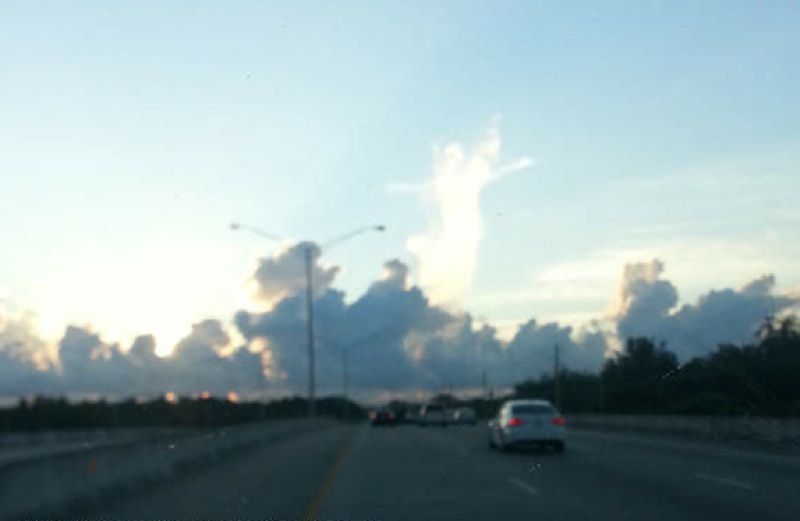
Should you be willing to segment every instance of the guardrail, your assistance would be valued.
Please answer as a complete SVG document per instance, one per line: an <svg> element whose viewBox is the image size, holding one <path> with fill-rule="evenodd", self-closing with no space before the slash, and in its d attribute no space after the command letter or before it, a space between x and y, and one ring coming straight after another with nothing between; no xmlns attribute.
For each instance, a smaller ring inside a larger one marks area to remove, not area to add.
<svg viewBox="0 0 800 521"><path fill-rule="evenodd" d="M129 438L148 436L153 433L163 433L169 431L176 431L181 429L175 429L156 427L144 427L142 428L113 428L50 430L23 432L6 432L0 433L0 450L12 449L19 447L34 446L39 447L49 445L67 444L77 442L86 442L90 443Z"/></svg>
<svg viewBox="0 0 800 521"><path fill-rule="evenodd" d="M567 416L568 424L573 427L637 431L642 433L687 435L718 440L747 440L771 443L785 443L796 444L800 443L800 418L731 417L717 416L629 415L602 415L584 414Z"/></svg>
<svg viewBox="0 0 800 521"><path fill-rule="evenodd" d="M115 446L129 445L149 440L165 439L171 437L180 437L186 435L188 429L166 428L139 428L60 431L55 430L25 433L20 432L0 434L0 469L8 465L39 458L51 457L64 454Z"/></svg>

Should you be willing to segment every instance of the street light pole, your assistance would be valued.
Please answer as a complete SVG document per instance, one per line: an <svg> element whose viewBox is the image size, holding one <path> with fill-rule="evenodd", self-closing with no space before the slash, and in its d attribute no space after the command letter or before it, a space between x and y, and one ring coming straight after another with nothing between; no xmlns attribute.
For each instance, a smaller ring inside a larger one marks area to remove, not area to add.
<svg viewBox="0 0 800 521"><path fill-rule="evenodd" d="M560 377L561 373L560 364L560 349L558 344L555 344L554 349L554 399L557 410L561 410L561 386Z"/></svg>
<svg viewBox="0 0 800 521"><path fill-rule="evenodd" d="M308 416L313 418L316 414L315 357L314 319L313 304L313 275L314 253L314 243L309 241L304 248L305 273L306 283L305 291L306 297L308 368ZM381 232L385 231L385 226L380 225L359 228L321 244L320 253L324 247L326 249L366 232L373 231ZM259 228L239 223L230 223L230 229L247 231L273 241L280 241L281 238Z"/></svg>
<svg viewBox="0 0 800 521"><path fill-rule="evenodd" d="M308 354L308 373L309 377L308 388L308 415L313 418L316 414L315 397L315 352L314 343L313 288L312 269L313 265L312 250L311 244L308 244L305 249L306 300L307 328Z"/></svg>
<svg viewBox="0 0 800 521"><path fill-rule="evenodd" d="M349 370L348 349L344 347L342 352L343 360L343 395L346 401L348 399L349 389Z"/></svg>

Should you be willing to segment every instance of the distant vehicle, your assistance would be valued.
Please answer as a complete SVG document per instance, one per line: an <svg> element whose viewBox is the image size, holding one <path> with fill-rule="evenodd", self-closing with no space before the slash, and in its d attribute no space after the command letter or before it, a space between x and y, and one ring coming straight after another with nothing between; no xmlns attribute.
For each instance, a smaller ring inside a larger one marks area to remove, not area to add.
<svg viewBox="0 0 800 521"><path fill-rule="evenodd" d="M446 426L448 422L446 411L443 405L437 404L427 404L421 410L419 418L419 425L424 426L431 425Z"/></svg>
<svg viewBox="0 0 800 521"><path fill-rule="evenodd" d="M505 450L513 447L530 446L551 446L558 452L563 452L565 448L566 421L548 400L512 400L504 403L497 416L488 423L488 439L490 447Z"/></svg>
<svg viewBox="0 0 800 521"><path fill-rule="evenodd" d="M379 408L381 409L376 409L369 412L369 421L372 426L391 426L395 425L396 421L396 415L393 411L383 408Z"/></svg>
<svg viewBox="0 0 800 521"><path fill-rule="evenodd" d="M420 424L420 417L421 411L420 407L416 406L410 406L405 412L403 420L405 423L414 424Z"/></svg>
<svg viewBox="0 0 800 521"><path fill-rule="evenodd" d="M477 420L476 414L474 410L468 407L462 407L455 410L453 414L453 419L454 423L461 424L475 425Z"/></svg>

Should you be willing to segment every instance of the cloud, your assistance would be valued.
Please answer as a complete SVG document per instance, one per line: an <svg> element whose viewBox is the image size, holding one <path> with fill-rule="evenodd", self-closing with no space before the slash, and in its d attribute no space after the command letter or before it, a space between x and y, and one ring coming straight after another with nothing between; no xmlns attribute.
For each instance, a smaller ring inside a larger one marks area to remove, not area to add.
<svg viewBox="0 0 800 521"><path fill-rule="evenodd" d="M100 339L99 335L85 328L70 325L58 345L58 358L61 370L58 381L59 386L68 392L115 394L120 390L120 386L131 380L132 367L130 362L116 344L106 344Z"/></svg>
<svg viewBox="0 0 800 521"><path fill-rule="evenodd" d="M155 341L152 335L137 336L129 350L122 350L118 345L104 342L100 335L87 328L73 325L67 327L54 352L50 354L46 343L31 328L31 321L26 318L15 320L5 318L0 321L0 396L21 396L33 394L67 394L73 396L101 395L110 397L153 396L170 390L190 394L206 390L222 396L230 391L257 392L263 387L262 354L243 347L229 349L229 339L220 322L215 320L204 320L194 325L190 334L180 341L170 356L162 358L155 354Z"/></svg>
<svg viewBox="0 0 800 521"><path fill-rule="evenodd" d="M668 319L670 310L678 303L678 296L677 291L670 281L658 280L664 269L663 263L656 259L646 262L626 264L624 268L615 303L612 308L611 313L617 320L619 332L642 331L651 331L659 326L662 321ZM630 336L626 333L620 336Z"/></svg>
<svg viewBox="0 0 800 521"><path fill-rule="evenodd" d="M20 389L41 389L48 390L48 381L50 372L54 369L52 361L48 356L46 342L39 338L35 331L36 326L34 318L29 315L18 317L11 317L0 315L0 396L7 396L17 394Z"/></svg>
<svg viewBox="0 0 800 521"><path fill-rule="evenodd" d="M419 288L407 288L407 267L398 260L385 263L383 278L373 283L364 295L348 306L344 301L344 293L329 289L314 300L319 383L321 387L335 388L341 383L342 350L346 349L350 355L353 382L364 387L384 386L394 388L413 383L414 369L403 345L405 337L413 331L428 332L439 327L447 318L447 314L430 306ZM237 313L235 321L242 335L249 340L264 339L269 346L271 357L286 376L285 381L280 383L300 392L307 383L307 357L305 304L302 296L287 297L267 313L252 313L242 310Z"/></svg>
<svg viewBox="0 0 800 521"><path fill-rule="evenodd" d="M551 370L552 360L535 356L539 351L551 354L554 341L563 346L565 365L575 369L597 369L603 358L605 344L603 335L584 335L581 340L572 339L572 328L549 324L539 327L532 322L523 330L533 332L532 336L519 335L508 347L497 337L496 330L488 325L476 326L470 314L454 313L432 303L421 288L408 284L408 266L396 259L385 262L382 278L374 282L365 293L350 305L346 304L343 293L329 289L315 300L316 351L318 383L321 389L336 390L341 388L343 356L347 350L351 386L370 391L478 387L483 369L487 371L496 385L509 385L520 379ZM267 313L237 312L235 321L242 335L250 342L260 341L269 346L270 356L285 377L267 385L287 386L295 392L304 392L307 379L307 348L305 336L305 317L303 296L285 298ZM525 363L516 363L515 357Z"/></svg>
<svg viewBox="0 0 800 521"><path fill-rule="evenodd" d="M166 382L160 387L179 392L196 392L200 390L208 391L220 395L225 394L229 391L255 391L263 387L263 374L262 357L260 353L251 351L242 346L235 349L228 355L224 354L230 343L230 339L221 322L217 320L208 319L193 325L191 333L178 343L172 355L164 359L165 371L171 381L168 386Z"/></svg>
<svg viewBox="0 0 800 521"><path fill-rule="evenodd" d="M434 148L433 177L430 188L423 192L423 200L431 199L437 213L428 232L409 237L406 248L418 258L419 280L434 301L452 304L457 302L465 296L471 285L476 266L478 248L483 235L483 228L480 204L480 195L485 187L505 174L529 167L532 163L530 159L523 158L507 166L498 168L501 141L496 122L492 123L483 139L469 152L459 143L452 143L442 148Z"/></svg>
<svg viewBox="0 0 800 521"><path fill-rule="evenodd" d="M657 260L646 262L625 265L613 311L618 336L622 339L633 336L646 336L667 342L668 348L676 352L683 361L693 356L705 354L721 343L743 343L752 341L759 324L768 316L774 316L799 303L796 297L773 294L775 278L772 274L761 276L746 284L739 290L729 289L713 290L701 296L695 304L686 304L676 309L678 294L674 284L660 278L664 270L663 264Z"/></svg>
<svg viewBox="0 0 800 521"><path fill-rule="evenodd" d="M363 294L349 300L334 285L340 267L323 265L319 245L309 242L287 245L271 256L259 259L252 278L259 298L269 304L267 311L238 310L231 322L210 318L196 322L166 358L158 356L153 334L138 335L128 349L106 341L92 328L70 325L56 344L40 339L33 317L0 317L0 394L57 393L115 395L212 392L221 395L233 391L243 396L256 391L305 393L307 384L306 259L311 257L318 385L323 393L340 390L344 357L349 360L351 388L375 393L477 387L485 370L493 386L505 386L552 370L556 344L564 368L597 371L611 345L628 336L647 336L666 341L683 358L706 353L721 342L748 342L762 318L799 308L800 295L775 295L775 276L762 275L737 290L728 288L704 293L693 303L680 306L677 285L664 278L665 264L659 259L626 264L605 324L567 325L558 307L559 300L582 304L581 316L602 305L611 291L622 262L651 257L668 260L673 278L686 290L686 280L710 280L718 274L761 273L768 269L792 270L775 252L794 245L783 233L761 242L684 237L634 249L599 250L583 261L560 264L542 272L538 278L509 292L474 296L470 303L508 308L509 304L546 300L550 321L525 317L517 323L484 323L462 308L472 283L483 232L481 197L488 185L536 164L529 156L506 161L501 158L501 138L496 119L472 148L454 142L434 149L430 177L417 183L391 183L386 191L418 195L434 212L428 229L409 238L406 247L415 255L417 285L410 280L408 265L396 259L384 263L382 273ZM73 311L88 288L95 292L90 300L104 302L111 317L147 316L148 329L163 338L178 308L154 301L152 287L175 286L175 276L183 281L176 292L182 302L204 288L197 275L180 255L154 256L145 254L154 283L142 290L138 280L79 261L87 277L77 277L74 290L56 292L74 302L47 299L59 312L69 306ZM740 207L754 195L780 210L795 209L788 190L763 189L762 177L743 175L732 177L723 172L706 177L691 174L645 181L625 180L639 196L667 192L685 193L687 179L693 187L720 189ZM695 226L718 227L712 217L677 223L635 223L634 235L673 235ZM82 288L84 278L101 273L108 283ZM731 286L731 279L713 278L715 285ZM513 330L511 335L497 335L500 326ZM165 258L179 259L164 271Z"/></svg>
<svg viewBox="0 0 800 521"><path fill-rule="evenodd" d="M604 336L600 331L583 330L576 336L570 326L564 326L554 322L539 325L532 319L519 327L517 332L507 347L508 381L519 381L532 375L538 376L546 372L551 372L554 366L556 344L558 347L561 366L572 370L597 371L604 360L607 344Z"/></svg>
<svg viewBox="0 0 800 521"><path fill-rule="evenodd" d="M476 329L469 314L461 316L451 316L446 328L441 329L426 337L409 336L409 342L419 343L412 347L418 351L415 355L415 359L420 369L420 382L424 388L430 389L443 388L476 388L480 387L483 370L497 378L506 379L505 368L500 366L503 356L503 347L492 327L485 325Z"/></svg>
<svg viewBox="0 0 800 521"><path fill-rule="evenodd" d="M301 242L280 250L275 256L260 259L254 277L258 287L258 295L270 304L274 303L284 298L300 294L306 287L306 255L310 252L313 265L312 277L315 294L319 296L331 285L339 270L335 267L324 267L320 262L321 251L318 245L312 242Z"/></svg>
<svg viewBox="0 0 800 521"><path fill-rule="evenodd" d="M154 336L149 334L144 335L140 335L136 337L128 353L129 356L134 364L140 367L155 364L159 358L156 352L156 344Z"/></svg>
<svg viewBox="0 0 800 521"><path fill-rule="evenodd" d="M800 296L775 295L773 275L759 277L737 289L707 291L696 303L679 306L677 288L664 277L665 265L657 259L625 265L611 311L612 337L595 322L578 328L563 323L530 319L519 324L510 340L501 340L492 324L477 324L472 315L436 304L421 287L410 283L408 266L395 258L386 262L379 277L352 302L330 285L338 267L322 267L316 255L314 269L330 277L330 282L321 284L314 297L317 379L320 395L341 391L344 355L348 358L351 391L363 394L430 392L450 388L455 390L479 388L484 370L493 387L502 387L552 371L557 344L562 366L573 370L597 371L614 341L630 336L646 336L665 341L683 358L708 352L721 342L752 342L754 330L765 316L778 314L800 303ZM153 335L139 335L127 350L108 342L88 327L69 326L54 348L37 336L35 320L29 316L0 318L0 395L11 396L35 393L100 394L115 397L135 395L150 396L170 391L186 395L206 391L222 396L235 391L238 395L306 393L308 381L305 296L292 271L286 268L296 248L278 252L273 258L263 260L253 277L268 281L274 295L283 294L267 312L238 311L233 318L234 332L224 321L209 319L196 322L168 357L157 357ZM231 340L240 334L244 343Z"/></svg>
<svg viewBox="0 0 800 521"><path fill-rule="evenodd" d="M741 291L744 294L755 296L764 296L769 295L775 285L775 276L772 274L766 274L744 285Z"/></svg>
<svg viewBox="0 0 800 521"><path fill-rule="evenodd" d="M507 175L528 169L533 167L536 163L531 157L521 157L508 164L499 166L493 173L492 180L498 180Z"/></svg>

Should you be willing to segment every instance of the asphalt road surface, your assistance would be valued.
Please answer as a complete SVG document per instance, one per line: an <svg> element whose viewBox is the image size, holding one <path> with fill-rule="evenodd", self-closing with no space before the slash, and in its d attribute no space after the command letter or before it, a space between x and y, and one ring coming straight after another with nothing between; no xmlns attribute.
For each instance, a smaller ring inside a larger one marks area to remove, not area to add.
<svg viewBox="0 0 800 521"><path fill-rule="evenodd" d="M484 427L421 428L412 426L377 428L336 424L267 446L188 476L122 497L82 515L86 519L255 519L263 521L300 519L373 520L565 519L800 520L800 457L715 446L710 444L585 431L570 431L566 454L543 451L500 453L488 449Z"/></svg>

